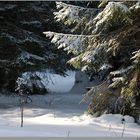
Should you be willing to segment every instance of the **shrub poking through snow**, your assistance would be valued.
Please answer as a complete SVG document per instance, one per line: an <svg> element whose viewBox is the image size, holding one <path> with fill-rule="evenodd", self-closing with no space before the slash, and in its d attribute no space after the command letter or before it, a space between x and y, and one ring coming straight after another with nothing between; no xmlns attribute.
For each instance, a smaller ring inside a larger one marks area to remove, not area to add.
<svg viewBox="0 0 140 140"><path fill-rule="evenodd" d="M24 106L28 101L29 98L31 102L32 101L28 96L28 92L29 94L27 87L26 88L26 83L25 79L21 78L18 78L16 84L17 82L17 86L15 90L17 92L18 92L20 99L19 97L19 102L21 113L21 127L23 127L23 123L24 113Z"/></svg>

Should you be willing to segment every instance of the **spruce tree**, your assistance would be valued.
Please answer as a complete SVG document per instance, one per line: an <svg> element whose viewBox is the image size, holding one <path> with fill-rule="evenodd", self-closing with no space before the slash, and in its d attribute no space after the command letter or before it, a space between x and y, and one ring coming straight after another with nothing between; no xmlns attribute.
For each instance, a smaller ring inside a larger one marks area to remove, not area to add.
<svg viewBox="0 0 140 140"><path fill-rule="evenodd" d="M134 2L128 2L106 2L102 7L101 3L99 6L102 8L87 8L64 3L58 1L57 4L58 12L54 13L55 17L59 23L61 23L67 27L68 34L64 33L48 32L44 32L47 38L50 38L52 43L56 45L58 49L62 48L69 53L73 53L74 57L67 62L72 65L76 68L80 69L93 77L98 74L100 78L100 85L91 88L84 97L85 98L90 97L90 105L89 107L91 115L98 112L99 115L105 112L110 113L120 113L124 115L127 114L132 115L136 118L138 116L140 109L139 110L140 104L140 91L139 87L140 72L139 68L140 60L140 46L140 40L139 36L140 32L139 28L140 26L140 20L139 16L140 10L140 3L136 1Z"/></svg>

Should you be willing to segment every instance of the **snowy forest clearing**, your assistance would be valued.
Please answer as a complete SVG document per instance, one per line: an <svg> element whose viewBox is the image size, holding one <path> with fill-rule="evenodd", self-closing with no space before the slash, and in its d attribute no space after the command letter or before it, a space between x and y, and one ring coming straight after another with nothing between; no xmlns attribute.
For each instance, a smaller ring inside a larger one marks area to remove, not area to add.
<svg viewBox="0 0 140 140"><path fill-rule="evenodd" d="M122 135L124 125L123 125L121 121L124 116L117 114L114 115L110 114L102 115L101 117L95 118L86 115L85 111L88 104L82 103L84 104L79 104L79 102L82 98L82 94L87 84L84 75L84 82L78 83L74 85L71 91L63 93L53 93L46 95L36 95L30 96L33 102L26 104L24 111L24 126L22 129L20 126L20 109L18 105L18 97L13 97L1 96L0 99L1 104L0 113L0 136L39 136L44 137L42 136L53 137L81 137L79 136L86 137L98 136L109 137L121 137ZM133 118L125 115L125 122L126 120L124 135L122 136L131 137L136 137L140 136L139 131L140 131L140 127L135 123ZM70 74L71 79L69 85L73 85L73 81L75 81L74 77L74 73ZM65 84L62 88L68 88ZM64 79L68 81L69 76ZM62 80L60 76L59 78L60 82ZM57 83L56 85L55 89L57 87Z"/></svg>
<svg viewBox="0 0 140 140"><path fill-rule="evenodd" d="M0 136L14 136L69 137L92 137L96 136L101 137L134 137L138 140L140 136L140 106L140 15L140 1L116 1L103 0L99 1L88 1L44 2L46 1L28 2L0 2L0 94ZM76 71L67 71L71 69Z"/></svg>
<svg viewBox="0 0 140 140"><path fill-rule="evenodd" d="M24 113L24 126L22 129L20 126L20 109L17 107L12 108L8 108L4 110L0 109L1 116L0 117L0 136L34 136L39 136L44 137L42 136L53 137L81 137L79 136L86 137L99 136L99 137L103 136L104 137L121 137L122 135L123 128L123 124L121 124L121 120L123 116L118 114L114 115L110 114L101 116L102 117L96 118L92 118L91 116L87 116L86 114L83 115L85 108L80 106L75 106L75 103L71 104L71 102L69 105L69 96L68 94L68 98L62 98L62 96L56 98L55 102L55 106L48 109L47 108L44 102L44 108L38 107L33 107L29 106L25 108ZM124 134L124 136L131 137L136 137L140 136L140 128L138 125L133 122L133 118L126 116L126 126ZM57 107L57 103L61 104L62 107ZM71 99L73 99L78 96L75 96ZM77 97L77 102L79 101ZM56 100L59 99L60 101ZM80 99L80 94L79 97Z"/></svg>

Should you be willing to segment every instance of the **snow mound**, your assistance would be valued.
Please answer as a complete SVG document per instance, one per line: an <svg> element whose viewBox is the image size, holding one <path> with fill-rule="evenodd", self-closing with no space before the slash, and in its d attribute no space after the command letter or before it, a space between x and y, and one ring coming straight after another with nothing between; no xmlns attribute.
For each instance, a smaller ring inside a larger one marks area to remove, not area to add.
<svg viewBox="0 0 140 140"><path fill-rule="evenodd" d="M127 116L123 116L120 114L105 114L98 118L98 119L100 122L106 124L104 123L109 124L122 124L122 119L124 118L125 119L125 123L134 123L134 118L130 116L125 115Z"/></svg>
<svg viewBox="0 0 140 140"><path fill-rule="evenodd" d="M47 91L47 89L51 92L66 92L70 91L73 86L74 86L75 80L75 72L71 71L67 71L65 77L61 75L57 74L54 74L50 72L47 70L40 72L39 71L35 72L26 72L22 74L22 78L24 79L26 85L31 89L35 86L41 89L46 89Z"/></svg>

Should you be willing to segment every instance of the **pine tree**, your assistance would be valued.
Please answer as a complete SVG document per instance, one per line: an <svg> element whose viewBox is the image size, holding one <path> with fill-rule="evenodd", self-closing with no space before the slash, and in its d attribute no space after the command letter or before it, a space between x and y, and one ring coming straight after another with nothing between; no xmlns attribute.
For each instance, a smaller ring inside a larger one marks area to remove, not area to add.
<svg viewBox="0 0 140 140"><path fill-rule="evenodd" d="M54 73L64 74L67 68L68 68L66 62L69 57L66 52L61 49L57 49L43 36L42 32L46 30L57 31L61 31L60 25L55 21L53 12L56 11L56 6L55 2L45 2L41 1L31 2L27 2L25 1L20 3L15 1L16 2L12 2L0 2L0 14L1 12L0 19L0 90L4 95L6 91L14 93L15 89L16 81L18 77L22 77L23 73L28 72L28 80L30 74L30 78L34 77L35 78L30 81L34 81L34 85L36 90L41 84L41 80L39 83L39 77L36 73L41 72L45 69L51 70ZM38 76L38 80L35 83L35 79ZM32 92L33 95L36 92ZM44 86L42 85L42 86L44 90Z"/></svg>
<svg viewBox="0 0 140 140"><path fill-rule="evenodd" d="M62 23L68 27L70 34L63 33L49 32L44 32L45 35L51 39L51 42L55 44L58 48L62 48L69 53L73 53L74 57L67 62L71 64L76 68L80 69L93 76L97 73L101 78L101 85L97 86L96 89L102 89L97 91L93 86L87 94L90 98L90 110L92 110L92 114L96 112L100 112L99 114L104 113L102 112L129 114L135 116L135 112L138 116L139 111L133 108L138 108L139 104L138 98L140 98L139 81L140 76L139 65L140 61L139 44L140 40L139 36L140 32L139 28L140 26L140 21L139 17L140 9L140 2L107 2L105 8L101 9L93 8L89 9L58 2L57 4L58 12L54 12L56 20ZM105 89L101 87L103 82L107 82ZM134 102L136 105L133 106Z"/></svg>

